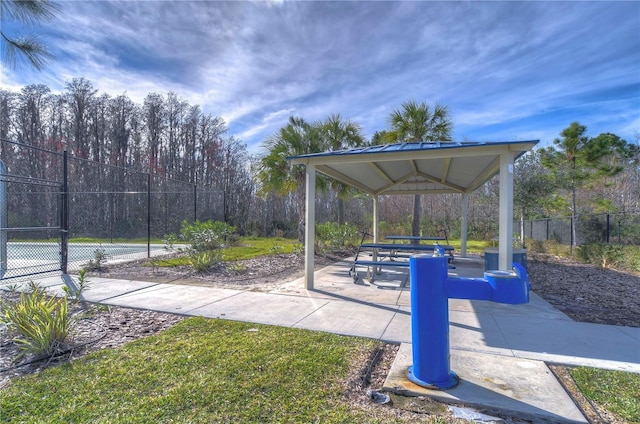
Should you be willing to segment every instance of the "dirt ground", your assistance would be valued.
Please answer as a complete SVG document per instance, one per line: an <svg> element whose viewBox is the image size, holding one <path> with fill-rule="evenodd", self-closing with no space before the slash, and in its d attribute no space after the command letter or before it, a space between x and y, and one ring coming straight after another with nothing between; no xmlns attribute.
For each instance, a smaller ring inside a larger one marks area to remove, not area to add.
<svg viewBox="0 0 640 424"><path fill-rule="evenodd" d="M635 327L640 327L640 275L608 269L599 269L550 256L539 256L529 259L528 268L533 291L576 321ZM6 327L0 324L0 390L16 377L37 372L44 368L75 359L96 350L121 346L129 341L156 333L171 326L183 318L177 315L148 311L77 303L71 310L82 317L76 326L71 344L62 348L61 354L54 358L35 358L27 356L16 361L19 351ZM303 275L304 259L296 255L274 255L244 261L231 265L220 265L206 273L197 273L188 267L154 268L145 261L111 265L100 271L92 271L89 276L118 278L264 291L272 290L282 283ZM347 384L348 401L361 405L370 403L367 390L381 387L397 351L397 345L384 345L366 359L359 358ZM589 402L580 394L566 369L558 366L550 366L554 373L572 395L592 423L622 423L618 418L608 415L607 411ZM320 256L316 257L316 267L320 268L349 255L344 251L342 255ZM18 295L0 290L0 295L5 301ZM363 371L362 361L367 364ZM402 415L408 411L398 411Z"/></svg>

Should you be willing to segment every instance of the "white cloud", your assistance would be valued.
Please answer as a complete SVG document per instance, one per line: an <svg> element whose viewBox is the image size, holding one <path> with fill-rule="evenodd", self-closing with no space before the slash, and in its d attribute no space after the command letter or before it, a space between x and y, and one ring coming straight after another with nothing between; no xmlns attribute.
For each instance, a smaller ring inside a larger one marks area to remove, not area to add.
<svg viewBox="0 0 640 424"><path fill-rule="evenodd" d="M294 114L313 122L336 112L361 124L367 137L386 127L388 114L409 99L449 105L458 134L481 137L502 136L506 138L555 135L573 119L593 118L595 129L610 125L627 133L638 130L638 85L640 81L640 2L293 2L190 2L64 2L61 17L43 28L55 47L58 60L42 73L2 70L0 86L14 88L33 83L45 83L53 89L63 90L65 81L85 76L99 90L116 96L125 92L139 104L150 91L162 94L173 91L193 104L200 104L204 112L222 116L235 136L254 146L276 131ZM624 94L625 87L637 87L635 92Z"/></svg>

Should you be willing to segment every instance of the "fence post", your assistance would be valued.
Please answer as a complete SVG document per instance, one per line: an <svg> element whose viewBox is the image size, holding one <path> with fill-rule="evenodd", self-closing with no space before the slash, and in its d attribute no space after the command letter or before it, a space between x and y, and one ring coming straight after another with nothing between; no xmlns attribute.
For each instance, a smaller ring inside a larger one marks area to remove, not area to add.
<svg viewBox="0 0 640 424"><path fill-rule="evenodd" d="M151 242L151 175L149 172L147 175L147 254L149 259L151 256L151 250L150 246Z"/></svg>
<svg viewBox="0 0 640 424"><path fill-rule="evenodd" d="M69 209L68 204L69 200L68 191L68 157L66 147L63 151L63 177L61 199L61 252L60 250L61 258L61 272L67 275L68 259L69 215Z"/></svg>
<svg viewBox="0 0 640 424"><path fill-rule="evenodd" d="M533 236L533 220L531 220L530 223L530 237L531 239L535 238Z"/></svg>
<svg viewBox="0 0 640 424"><path fill-rule="evenodd" d="M577 225L577 222L574 222L574 217L573 214L570 218L570 251L573 252L574 240L574 233L575 225Z"/></svg>
<svg viewBox="0 0 640 424"><path fill-rule="evenodd" d="M546 231L545 240L549 240L549 224L550 220L548 217L546 220Z"/></svg>
<svg viewBox="0 0 640 424"><path fill-rule="evenodd" d="M618 243L622 242L621 241L621 221L619 218L618 223Z"/></svg>
<svg viewBox="0 0 640 424"><path fill-rule="evenodd" d="M7 191L7 183L6 179L7 169L3 161L0 160L0 223L1 230L0 231L0 279L3 278L7 270L7 254L8 232L8 214Z"/></svg>
<svg viewBox="0 0 640 424"><path fill-rule="evenodd" d="M606 234L606 243L609 244L610 242L610 215L608 212L606 215L606 229L607 227Z"/></svg>
<svg viewBox="0 0 640 424"><path fill-rule="evenodd" d="M197 219L197 186L195 183L193 187L194 206L193 213L194 213L193 217L194 223Z"/></svg>

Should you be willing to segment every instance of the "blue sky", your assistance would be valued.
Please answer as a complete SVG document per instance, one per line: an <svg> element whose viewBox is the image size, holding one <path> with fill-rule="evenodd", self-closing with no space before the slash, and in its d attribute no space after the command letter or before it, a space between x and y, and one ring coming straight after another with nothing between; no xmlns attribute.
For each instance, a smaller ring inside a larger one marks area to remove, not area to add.
<svg viewBox="0 0 640 424"><path fill-rule="evenodd" d="M125 94L140 105L149 92L164 94L172 91L211 114L225 118L231 134L248 144L250 151L259 153L262 141L286 124L289 116L300 116L313 123L335 113L360 124L366 137L386 128L389 114L409 100L449 106L456 140L493 141L540 139L543 144L551 143L573 120L587 126L591 136L610 131L632 142L640 132L640 2L549 1L523 2L288 2L173 1L60 1L61 12L54 21L35 27L4 26L4 30L12 35L36 32L57 58L43 72L3 66L0 72L0 88L15 90L29 84L44 83L55 92L63 92L66 83L79 76L90 80L100 93Z"/></svg>

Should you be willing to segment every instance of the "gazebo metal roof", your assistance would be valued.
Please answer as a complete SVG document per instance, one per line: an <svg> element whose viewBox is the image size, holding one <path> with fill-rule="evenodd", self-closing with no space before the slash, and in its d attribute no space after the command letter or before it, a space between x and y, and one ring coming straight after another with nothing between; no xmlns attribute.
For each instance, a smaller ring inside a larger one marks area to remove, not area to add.
<svg viewBox="0 0 640 424"><path fill-rule="evenodd" d="M294 164L314 165L317 171L370 194L376 195L458 193L468 193L476 189L499 172L501 155L514 151L516 158L533 148L540 140L492 142L427 142L380 145L344 150L302 155L288 158Z"/></svg>
<svg viewBox="0 0 640 424"><path fill-rule="evenodd" d="M496 174L500 173L499 242L499 269L510 270L512 265L513 185L514 163L515 159L534 147L539 140L504 142L437 142L405 143L371 146L346 150L309 154L287 158L294 164L306 165L306 202L305 223L315 222L315 180L317 171L370 194L373 199L373 214L374 242L378 241L378 195L413 194L462 193L463 197L462 254L466 253L466 209L468 193L479 187ZM305 225L305 285L307 289L313 289L315 225Z"/></svg>

